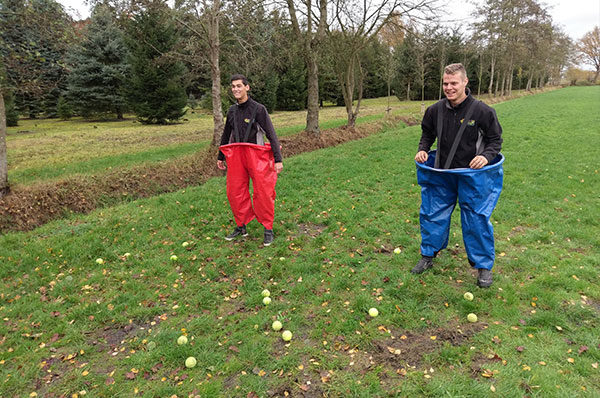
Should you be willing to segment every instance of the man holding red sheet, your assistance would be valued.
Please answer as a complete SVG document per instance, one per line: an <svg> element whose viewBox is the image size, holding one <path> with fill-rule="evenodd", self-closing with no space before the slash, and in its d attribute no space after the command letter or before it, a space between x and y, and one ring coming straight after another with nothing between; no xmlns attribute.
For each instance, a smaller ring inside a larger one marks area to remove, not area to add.
<svg viewBox="0 0 600 398"><path fill-rule="evenodd" d="M223 170L227 169L227 195L237 226L225 239L232 240L240 236L248 236L246 225L255 218L264 226L264 246L269 246L274 240L273 226L274 216L275 187L278 175L283 169L282 156L278 139L265 106L252 99L248 94L250 87L245 75L235 74L231 78L231 89L237 103L229 107L216 167ZM251 178L253 186L253 196L251 201L249 191L249 182ZM264 142L265 135L269 143Z"/></svg>

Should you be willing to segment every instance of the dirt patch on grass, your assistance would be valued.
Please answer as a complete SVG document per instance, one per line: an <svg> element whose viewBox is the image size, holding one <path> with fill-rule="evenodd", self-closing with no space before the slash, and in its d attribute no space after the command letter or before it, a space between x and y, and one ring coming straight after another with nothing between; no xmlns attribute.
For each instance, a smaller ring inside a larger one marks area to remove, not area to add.
<svg viewBox="0 0 600 398"><path fill-rule="evenodd" d="M475 324L459 325L450 325L446 328L437 328L427 329L417 333L397 331L393 332L394 339L389 338L384 340L374 342L374 348L372 354L375 362L386 363L395 367L402 363L406 363L412 367L418 367L422 365L424 355L429 354L440 349L446 343L456 346L468 341L472 336L484 329L487 325L480 323Z"/></svg>
<svg viewBox="0 0 600 398"><path fill-rule="evenodd" d="M51 221L72 213L87 213L94 209L113 205L127 201L175 191L189 186L200 185L213 176L223 175L216 167L216 148L213 147L192 155L165 162L115 171L102 175L70 177L64 180L14 188L5 196L0 199L0 232L15 230L30 230ZM287 158L302 153L316 150L363 138L380 131L387 126L394 126L400 124L414 124L415 119L404 117L396 117L392 119L363 124L354 128L343 127L334 129L325 130L318 136L304 132L281 139L283 156Z"/></svg>
<svg viewBox="0 0 600 398"><path fill-rule="evenodd" d="M300 223L299 225L298 223L298 228L301 233L309 236L313 238L317 237L319 235L327 228L327 226L322 224L304 223Z"/></svg>
<svg viewBox="0 0 600 398"><path fill-rule="evenodd" d="M353 372L364 374L376 367L384 365L383 371L404 375L411 371L423 369L427 369L427 365L424 361L424 356L438 351L447 343L454 346L460 345L468 341L473 336L486 328L486 324L477 323L475 324L460 325L454 324L444 328L431 328L416 332L397 330L389 330L389 337L382 340L373 341L369 347L359 349L342 345L342 349L350 358L350 365Z"/></svg>

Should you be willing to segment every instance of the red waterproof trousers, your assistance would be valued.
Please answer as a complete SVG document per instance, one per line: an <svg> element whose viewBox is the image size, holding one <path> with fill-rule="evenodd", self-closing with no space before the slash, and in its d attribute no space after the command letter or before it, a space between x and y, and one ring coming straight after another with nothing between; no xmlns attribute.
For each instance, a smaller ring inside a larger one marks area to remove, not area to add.
<svg viewBox="0 0 600 398"><path fill-rule="evenodd" d="M226 158L227 168L227 195L237 226L246 225L256 217L259 223L267 229L272 229L274 220L274 203L276 195L275 188L277 176L274 166L274 159L271 147L268 143L261 145L246 143L235 143L221 146L220 149ZM253 191L253 197L251 202L249 190L249 179L252 179Z"/></svg>

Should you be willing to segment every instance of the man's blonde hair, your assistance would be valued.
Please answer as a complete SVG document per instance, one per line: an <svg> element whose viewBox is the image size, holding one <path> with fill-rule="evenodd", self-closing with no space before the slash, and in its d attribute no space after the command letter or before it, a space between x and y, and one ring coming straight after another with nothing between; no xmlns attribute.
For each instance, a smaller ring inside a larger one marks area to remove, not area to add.
<svg viewBox="0 0 600 398"><path fill-rule="evenodd" d="M466 69L462 63L452 63L454 64L447 65L444 69L444 73L454 75L452 74L461 73L465 79L467 76Z"/></svg>

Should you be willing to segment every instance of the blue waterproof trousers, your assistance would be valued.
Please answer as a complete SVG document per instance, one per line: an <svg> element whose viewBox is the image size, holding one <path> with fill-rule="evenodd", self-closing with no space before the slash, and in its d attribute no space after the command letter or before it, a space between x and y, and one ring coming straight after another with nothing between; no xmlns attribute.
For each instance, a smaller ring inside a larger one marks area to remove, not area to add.
<svg viewBox="0 0 600 398"><path fill-rule="evenodd" d="M461 211L461 220L464 243L469 263L476 268L492 269L495 257L493 227L490 221L491 214L497 203L502 189L503 181L503 167L504 157L501 153L489 164L480 169L461 168L457 169L437 169L433 167L435 159L435 151L431 151L427 160L424 164L416 163L418 183L421 187L420 227L422 240L421 247L421 254L425 256L434 256L448 245L451 216L456 204L457 198Z"/></svg>

